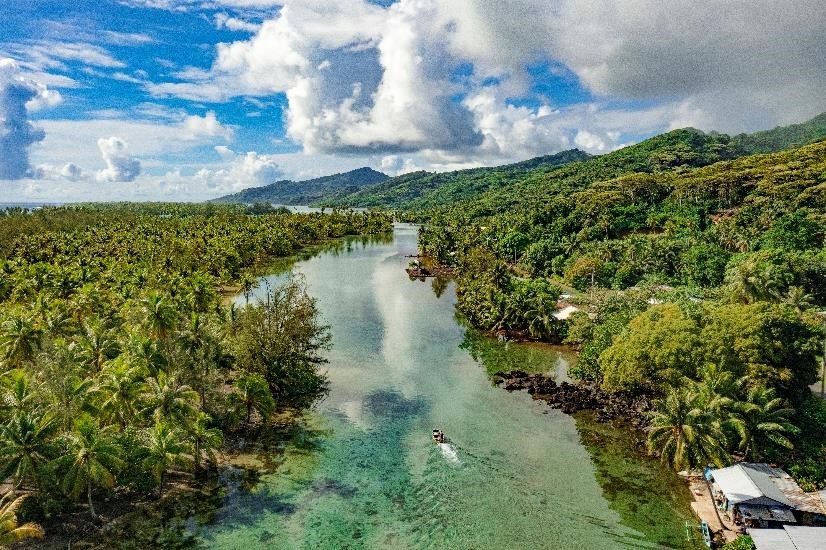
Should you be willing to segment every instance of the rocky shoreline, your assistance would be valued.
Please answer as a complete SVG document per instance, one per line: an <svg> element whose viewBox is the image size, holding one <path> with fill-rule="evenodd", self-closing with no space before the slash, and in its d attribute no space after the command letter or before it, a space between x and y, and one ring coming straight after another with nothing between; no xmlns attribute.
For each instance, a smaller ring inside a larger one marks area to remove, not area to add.
<svg viewBox="0 0 826 550"><path fill-rule="evenodd" d="M527 391L536 399L544 401L550 406L567 414L571 414L581 411L594 411L596 421L605 422L619 419L640 430L647 428L649 413L654 408L649 395L635 395L624 393L608 393L595 384L583 383L574 384L566 382L558 384L551 378L540 374L531 374L518 370L513 370L508 372L497 372L493 378L494 382L509 391Z"/></svg>

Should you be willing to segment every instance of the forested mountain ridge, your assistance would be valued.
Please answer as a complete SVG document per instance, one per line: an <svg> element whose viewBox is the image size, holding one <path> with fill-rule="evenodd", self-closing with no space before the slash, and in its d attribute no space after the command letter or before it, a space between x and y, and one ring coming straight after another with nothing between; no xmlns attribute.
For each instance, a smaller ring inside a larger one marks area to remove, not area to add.
<svg viewBox="0 0 826 550"><path fill-rule="evenodd" d="M560 166L590 158L592 156L577 149L571 149L552 155L547 155L508 165L493 167L486 167L439 173L435 172L419 171L391 178L378 184L365 187L354 193L349 193L345 190L326 196L320 203L326 205L346 204L350 206L367 207L403 207L409 209L418 209L450 204L466 198L476 196L490 189L496 189L528 175L546 173Z"/></svg>
<svg viewBox="0 0 826 550"><path fill-rule="evenodd" d="M326 196L337 193L352 193L363 187L381 182L388 179L387 175L367 167L351 171L303 181L282 180L265 186L245 189L237 193L213 199L209 202L228 204L229 203L257 203L262 202L289 205L305 205L313 203Z"/></svg>
<svg viewBox="0 0 826 550"><path fill-rule="evenodd" d="M743 154L768 153L794 147L803 146L820 140L826 137L826 113L823 113L806 122L748 134L740 134L732 137L732 141Z"/></svg>
<svg viewBox="0 0 826 550"><path fill-rule="evenodd" d="M459 201L472 200L487 193L490 200L479 203L505 211L513 206L515 197L521 197L524 193L541 194L577 189L594 181L611 179L622 174L639 172L650 173L702 166L753 154L774 152L811 143L826 137L826 112L804 123L754 133L731 136L715 132L707 133L691 128L674 130L604 155L592 157L575 149L539 159L548 159L541 168L532 166L530 161L507 166L438 173L417 172L389 179L379 184L365 187L354 193L338 192L318 201L322 204L390 208L417 211L438 206L448 206Z"/></svg>

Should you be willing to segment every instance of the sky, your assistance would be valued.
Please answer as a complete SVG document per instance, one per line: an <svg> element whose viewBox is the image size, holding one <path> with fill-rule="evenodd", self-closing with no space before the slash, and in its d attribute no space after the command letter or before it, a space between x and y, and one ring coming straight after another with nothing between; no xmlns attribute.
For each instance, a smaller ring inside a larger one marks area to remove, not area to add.
<svg viewBox="0 0 826 550"><path fill-rule="evenodd" d="M368 165L391 175L422 169L439 171L512 162L576 147L598 155L667 130L686 126L735 133L800 122L826 111L826 2L815 0L463 0L0 0L0 202L146 200L197 201L282 179L302 180Z"/></svg>

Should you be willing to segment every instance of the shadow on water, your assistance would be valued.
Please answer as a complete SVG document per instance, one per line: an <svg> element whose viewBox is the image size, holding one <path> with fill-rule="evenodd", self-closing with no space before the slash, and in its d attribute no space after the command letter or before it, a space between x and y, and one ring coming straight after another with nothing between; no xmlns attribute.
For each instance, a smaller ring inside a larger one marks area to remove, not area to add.
<svg viewBox="0 0 826 550"><path fill-rule="evenodd" d="M625 525L644 534L646 539L667 547L693 549L705 548L700 544L687 541L685 535L685 521L695 525L697 521L689 505L692 499L688 487L674 472L657 460L647 455L644 450L644 435L622 426L597 422L592 413L582 412L575 415L576 422L583 444L591 455L596 467L597 479L610 506L619 513Z"/></svg>

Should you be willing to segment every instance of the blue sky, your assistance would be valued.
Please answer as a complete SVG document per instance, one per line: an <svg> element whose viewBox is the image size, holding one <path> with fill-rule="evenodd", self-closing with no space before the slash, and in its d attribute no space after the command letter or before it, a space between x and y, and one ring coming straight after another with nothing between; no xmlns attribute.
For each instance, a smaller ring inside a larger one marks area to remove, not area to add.
<svg viewBox="0 0 826 550"><path fill-rule="evenodd" d="M416 169L442 170L515 161L574 147L599 154L671 128L686 126L736 132L803 120L824 110L823 4L793 0L779 10L772 1L754 1L747 7L702 8L674 1L518 0L504 4L487 0L430 1L292 0L16 0L0 5L0 121L9 130L0 144L0 200L198 200L283 178L303 179L366 165L394 174Z"/></svg>

